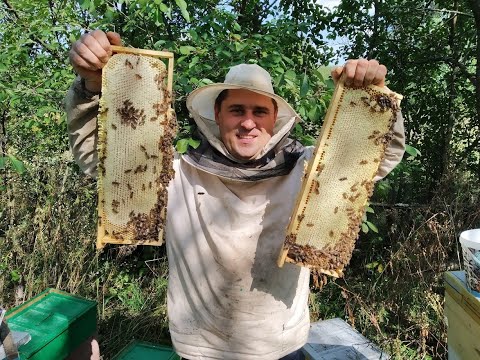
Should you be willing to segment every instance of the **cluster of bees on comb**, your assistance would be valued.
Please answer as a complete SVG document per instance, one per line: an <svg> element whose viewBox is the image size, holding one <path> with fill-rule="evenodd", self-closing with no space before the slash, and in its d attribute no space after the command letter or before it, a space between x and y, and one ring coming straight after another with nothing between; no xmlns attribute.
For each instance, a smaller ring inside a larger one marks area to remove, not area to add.
<svg viewBox="0 0 480 360"><path fill-rule="evenodd" d="M337 90L328 113L312 159L306 168L300 193L288 228L283 250L279 258L279 266L284 261L311 268L314 287L320 287L327 282L326 274L337 278L343 276L343 270L350 260L360 228L366 204L373 192L374 186L373 179L384 156L386 148L393 136L393 129L399 109L399 99L396 94L386 94L373 87L359 88L342 86ZM347 152L354 162L350 163L347 171L343 168L338 168L337 162L345 153L339 142L346 143L355 142L351 147L364 146L370 149L365 154L361 151ZM369 122L369 127L357 128L365 137L359 145L357 132L348 126L349 121ZM331 193L327 187L321 185L327 183L341 189ZM316 240L318 236L322 237L321 241ZM320 215L314 215L319 211Z"/></svg>

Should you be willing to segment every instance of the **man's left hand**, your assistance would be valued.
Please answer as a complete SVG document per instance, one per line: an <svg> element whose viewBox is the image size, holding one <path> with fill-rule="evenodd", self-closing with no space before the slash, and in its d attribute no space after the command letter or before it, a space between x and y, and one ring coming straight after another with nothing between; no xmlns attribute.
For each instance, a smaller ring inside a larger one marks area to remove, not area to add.
<svg viewBox="0 0 480 360"><path fill-rule="evenodd" d="M358 87L371 85L372 84L381 87L385 86L385 79L387 72L387 68L383 65L379 64L378 60L356 59L357 60L350 59L342 66L334 68L331 73L333 79L335 83L339 80L343 73L345 76L345 84L348 86L354 86Z"/></svg>

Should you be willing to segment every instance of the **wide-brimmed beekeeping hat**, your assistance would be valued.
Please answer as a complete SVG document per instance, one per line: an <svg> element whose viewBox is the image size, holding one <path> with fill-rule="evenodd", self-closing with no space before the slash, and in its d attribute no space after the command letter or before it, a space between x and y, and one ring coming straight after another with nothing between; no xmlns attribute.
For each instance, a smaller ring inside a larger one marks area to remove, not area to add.
<svg viewBox="0 0 480 360"><path fill-rule="evenodd" d="M272 138L261 153L257 157L262 156L284 137L291 129L300 118L293 108L281 97L275 94L270 74L264 69L258 65L254 64L240 64L230 68L223 83L215 83L203 86L190 93L187 99L187 107L191 114L194 118L201 132L206 135L210 143L215 147L225 154L225 148L221 142L218 127L215 121L215 112L214 107L216 98L223 90L232 89L245 89L263 95L270 97L276 101L278 108L277 118L274 128ZM213 139L210 135L214 135Z"/></svg>

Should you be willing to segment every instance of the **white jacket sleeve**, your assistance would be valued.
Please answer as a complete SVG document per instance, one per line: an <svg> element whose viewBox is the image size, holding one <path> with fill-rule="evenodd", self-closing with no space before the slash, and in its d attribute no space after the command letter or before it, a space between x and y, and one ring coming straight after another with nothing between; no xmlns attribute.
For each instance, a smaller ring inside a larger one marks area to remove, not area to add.
<svg viewBox="0 0 480 360"><path fill-rule="evenodd" d="M66 95L65 104L67 116L67 125L70 147L76 162L84 173L93 177L97 176L97 165L98 161L97 150L97 142L98 138L97 131L97 119L99 104L99 95L86 92L81 83L81 79L77 77Z"/></svg>
<svg viewBox="0 0 480 360"><path fill-rule="evenodd" d="M403 157L405 150L405 139L404 120L401 111L397 111L397 119L394 125L392 137L391 141L387 147L383 161L381 162L376 176L374 179L375 182L383 178L395 168L401 161Z"/></svg>

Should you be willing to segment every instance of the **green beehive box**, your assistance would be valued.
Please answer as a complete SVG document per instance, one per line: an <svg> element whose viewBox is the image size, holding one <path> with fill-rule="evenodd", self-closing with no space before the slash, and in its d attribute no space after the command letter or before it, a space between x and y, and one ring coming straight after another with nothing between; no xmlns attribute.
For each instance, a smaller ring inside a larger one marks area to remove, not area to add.
<svg viewBox="0 0 480 360"><path fill-rule="evenodd" d="M135 340L123 349L114 359L117 360L149 360L153 359L158 360L181 360L180 356L176 354L172 348L167 346L137 341Z"/></svg>
<svg viewBox="0 0 480 360"><path fill-rule="evenodd" d="M74 295L54 289L48 289L20 306L8 311L6 318L9 328L14 331L27 331L31 336L31 341L20 347L19 351L21 359L36 360L64 359L81 344L96 332L96 302Z"/></svg>

